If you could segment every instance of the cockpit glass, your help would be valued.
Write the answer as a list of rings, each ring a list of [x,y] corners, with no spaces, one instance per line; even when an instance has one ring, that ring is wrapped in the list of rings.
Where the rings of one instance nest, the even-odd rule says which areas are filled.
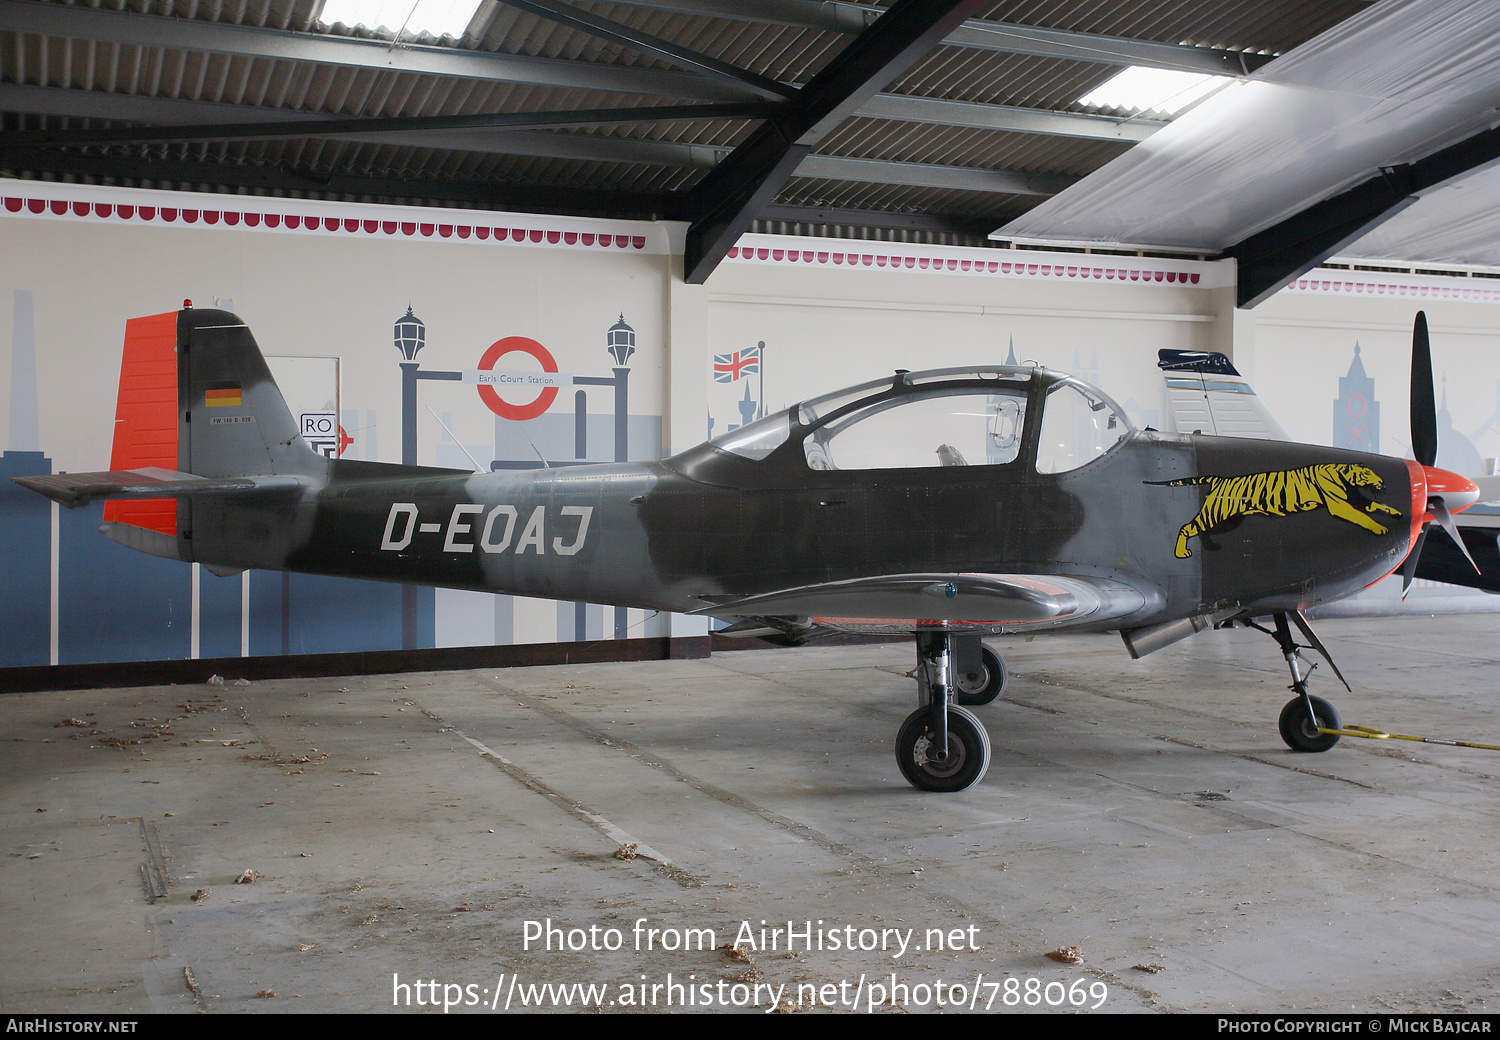
[[[1024,429],[1027,399],[1024,391],[997,387],[993,390],[969,388],[904,395],[871,404],[810,434],[802,443],[809,467],[821,470],[849,470],[999,465],[1011,463],[1019,457]]]
[[[864,397],[870,396],[882,389],[891,386],[891,380],[887,378],[864,383],[851,388],[847,388],[807,400],[798,405],[798,419],[804,425],[812,425],[819,420]]]
[[[1132,428],[1127,418],[1107,397],[1081,384],[1066,380],[1052,386],[1045,399],[1038,449],[1037,468],[1038,473],[1063,473],[1079,468],[1104,454],[1128,435]]]
[[[787,440],[791,429],[789,411],[784,410],[737,428],[712,439],[711,443],[721,449],[752,460],[763,459]]]

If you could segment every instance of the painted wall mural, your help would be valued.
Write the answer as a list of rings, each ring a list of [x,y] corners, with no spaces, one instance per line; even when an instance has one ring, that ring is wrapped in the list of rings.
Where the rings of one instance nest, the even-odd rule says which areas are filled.
[[[1375,397],[1374,381],[1367,375],[1360,359],[1360,346],[1356,341],[1348,373],[1339,378],[1339,394],[1334,403],[1331,445],[1375,453],[1380,453],[1380,403]]]
[[[153,310],[170,313],[186,298],[236,311],[251,326],[314,450],[353,459],[489,470],[657,457],[662,444],[660,322],[626,315],[661,314],[664,239],[621,221],[589,229],[564,217],[516,220],[551,226],[476,233],[470,224],[391,222],[381,208],[319,204],[325,211],[364,210],[355,223],[310,214],[229,221],[229,207],[197,210],[190,224],[184,208],[72,203],[7,206],[0,213],[0,303],[11,311],[0,359],[10,376],[0,400],[5,412],[0,477],[108,468],[126,323]],[[663,625],[645,612],[303,575],[256,571],[220,578],[203,569],[130,551],[98,534],[105,505],[66,511],[0,478],[0,513],[7,535],[0,546],[0,666],[315,653],[656,635]],[[150,265],[120,262],[143,251],[162,260]],[[25,185],[26,190],[77,191],[73,186]],[[79,287],[86,287],[90,306],[78,307]],[[132,194],[95,188],[102,198]]]

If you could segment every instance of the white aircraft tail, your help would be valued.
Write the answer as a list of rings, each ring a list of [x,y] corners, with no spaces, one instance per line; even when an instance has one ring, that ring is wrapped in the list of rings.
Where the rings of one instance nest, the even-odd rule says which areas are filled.
[[[1279,440],[1291,439],[1226,356],[1222,353],[1165,349],[1159,351],[1159,367],[1164,371],[1167,432]]]

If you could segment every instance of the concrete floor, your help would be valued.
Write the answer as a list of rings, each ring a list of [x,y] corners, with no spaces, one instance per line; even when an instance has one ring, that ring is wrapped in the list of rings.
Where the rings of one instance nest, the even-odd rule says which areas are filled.
[[[1500,753],[1350,738],[1323,756],[1290,753],[1275,733],[1288,676],[1270,638],[1243,630],[1207,633],[1133,663],[1113,635],[996,642],[1012,673],[1003,699],[980,710],[995,749],[988,777],[961,795],[919,794],[903,782],[891,751],[897,725],[916,703],[906,644],[726,653],[707,660],[16,695],[0,698],[0,819],[8,854],[0,863],[0,1012],[383,1011],[400,995],[430,1014],[432,999],[519,1006],[528,985],[600,984],[572,1008],[779,1000],[783,1011],[824,1002],[889,1008],[893,982],[911,1011],[968,1006],[1037,1011],[1072,997],[1101,1011],[1495,1011],[1500,967]],[[1345,693],[1323,666],[1313,683],[1353,724],[1500,744],[1495,616],[1326,621],[1319,628],[1357,692]],[[760,949],[761,923],[821,935],[825,948]],[[1082,964],[1055,963],[1047,952],[1076,945]],[[757,947],[722,951],[750,929]],[[878,949],[830,949],[852,937]]]

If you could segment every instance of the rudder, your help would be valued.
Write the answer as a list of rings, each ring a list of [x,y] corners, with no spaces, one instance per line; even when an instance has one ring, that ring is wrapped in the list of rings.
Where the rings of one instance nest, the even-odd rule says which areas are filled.
[[[178,461],[177,352],[177,312],[127,319],[121,367],[110,469],[116,472],[152,467],[175,471],[183,468]],[[171,498],[158,499],[108,500],[104,506],[104,521],[122,523],[168,535],[176,535],[177,503]]]

